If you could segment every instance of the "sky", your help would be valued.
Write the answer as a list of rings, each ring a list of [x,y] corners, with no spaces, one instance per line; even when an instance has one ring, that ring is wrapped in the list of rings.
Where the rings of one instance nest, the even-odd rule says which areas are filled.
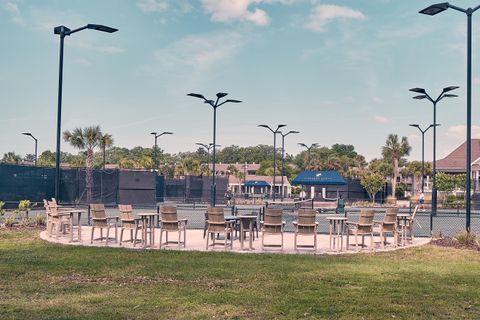
[[[135,146],[151,147],[154,142],[150,132],[172,131],[175,135],[159,137],[159,147],[170,153],[197,149],[195,144],[212,142],[213,108],[185,94],[192,92],[200,93],[212,100],[217,92],[228,92],[227,98],[242,100],[240,104],[229,103],[217,108],[217,144],[247,146],[273,143],[273,133],[257,126],[287,124],[286,130],[301,131],[285,138],[285,152],[295,154],[302,150],[298,142],[328,146],[336,143],[351,144],[368,160],[381,157],[381,149],[389,133],[408,137],[412,150],[409,160],[421,160],[421,136],[418,130],[407,125],[414,123],[426,127],[433,122],[433,106],[426,100],[414,100],[409,88],[422,86],[435,98],[446,86],[459,85],[458,98],[444,99],[437,105],[437,159],[445,156],[466,139],[466,16],[450,9],[432,18],[417,12],[435,2],[419,0],[97,0],[0,0],[0,154],[12,151],[24,155],[34,151],[34,141],[20,133],[29,131],[39,140],[39,154],[45,150],[55,150],[59,56],[59,37],[52,32],[55,26],[64,25],[73,30],[92,22],[118,28],[118,32],[110,34],[93,30],[84,30],[65,38],[62,131],[80,126],[100,125],[103,132],[112,134],[116,146],[131,148]],[[479,56],[480,12],[474,15],[473,72],[473,137],[480,137],[479,105],[480,73]],[[425,134],[425,160],[432,160],[432,130]],[[62,141],[62,151],[77,153],[72,147]],[[471,5],[471,1],[456,0],[454,4],[463,7]]]

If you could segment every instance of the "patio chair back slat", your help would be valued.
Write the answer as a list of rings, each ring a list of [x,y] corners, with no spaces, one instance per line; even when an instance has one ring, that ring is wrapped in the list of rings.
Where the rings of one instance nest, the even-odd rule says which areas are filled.
[[[165,230],[171,231],[175,231],[179,229],[177,211],[176,207],[172,206],[162,206],[160,210],[161,210],[161,214],[162,228]]]
[[[267,233],[282,233],[283,231],[283,227],[282,229],[283,224],[282,220],[283,210],[281,209],[272,209],[267,208],[265,211],[264,231]]]

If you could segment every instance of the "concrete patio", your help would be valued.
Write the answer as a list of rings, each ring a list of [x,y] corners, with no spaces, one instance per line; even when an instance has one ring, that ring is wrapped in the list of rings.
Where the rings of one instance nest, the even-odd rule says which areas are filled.
[[[382,247],[379,236],[374,236],[374,244],[373,249],[370,245],[370,238],[365,236],[365,247],[361,248],[357,251],[354,245],[355,243],[354,235],[350,237],[350,245],[349,250],[345,250],[346,240],[344,236],[344,246],[343,251],[331,250],[329,246],[329,234],[317,234],[317,248],[316,252],[312,249],[303,249],[298,252],[294,251],[294,234],[290,232],[284,232],[284,247],[282,252],[277,248],[266,248],[262,251],[262,233],[259,231],[259,237],[252,241],[253,250],[248,250],[249,242],[247,237],[244,244],[244,250],[241,249],[240,241],[238,237],[234,237],[232,251],[228,247],[227,251],[242,253],[274,253],[297,254],[348,254],[361,253],[384,252],[414,247],[424,245],[429,243],[431,239],[424,237],[415,237],[413,243],[407,241],[405,246],[393,247],[393,237],[387,237],[387,244],[385,248]],[[40,233],[41,239],[54,243],[67,245],[105,247],[107,242],[98,240],[90,244],[91,226],[82,226],[81,231],[81,241],[77,240],[78,229],[74,227],[74,241],[71,243],[69,234],[61,234],[56,240],[55,236],[49,236],[45,230]],[[186,248],[178,249],[178,244],[171,244],[167,246],[162,245],[162,249],[170,250],[193,251],[206,251],[206,239],[203,238],[203,230],[193,229],[188,229],[186,235]],[[120,247],[119,242],[114,242],[114,230],[111,230],[108,247],[115,248],[126,248],[135,250],[154,249],[159,250],[160,229],[156,228],[154,235],[154,247],[143,247],[142,243],[138,242],[135,247],[132,242],[125,242],[126,239],[130,239],[130,231],[124,231],[124,241]],[[303,245],[311,245],[313,242],[313,236],[298,236],[298,244]],[[279,236],[268,236],[264,239],[266,244],[277,244],[281,241]],[[224,247],[218,244],[214,249],[211,248],[207,251],[224,251]],[[177,233],[170,233],[169,240],[177,240]],[[100,236],[99,230],[95,230],[95,239]],[[222,237],[217,243],[224,242]],[[118,228],[118,239],[120,235],[120,228]],[[140,231],[138,237],[141,238]],[[361,236],[358,241],[361,242]]]

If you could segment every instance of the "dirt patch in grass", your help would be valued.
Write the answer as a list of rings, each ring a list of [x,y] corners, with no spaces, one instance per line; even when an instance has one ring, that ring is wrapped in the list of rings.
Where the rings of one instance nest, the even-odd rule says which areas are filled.
[[[464,244],[458,241],[457,239],[449,237],[444,237],[446,238],[436,239],[431,241],[431,244],[434,245],[444,247],[449,247],[459,249],[466,249],[471,250],[480,251],[480,245],[477,243],[468,244]]]

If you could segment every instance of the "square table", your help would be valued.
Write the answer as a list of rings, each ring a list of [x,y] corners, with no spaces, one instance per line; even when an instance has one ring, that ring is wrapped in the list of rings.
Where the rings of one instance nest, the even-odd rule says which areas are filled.
[[[159,216],[159,214],[157,213],[138,213],[137,215],[141,218],[142,222],[142,239],[143,247],[146,248],[147,246],[154,247],[154,238],[155,226],[154,219],[155,221],[155,216]]]
[[[324,218],[329,220],[329,240],[330,250],[337,249],[337,251],[342,251],[343,245],[343,240],[345,228],[345,221],[348,219],[344,216],[342,216],[328,216]],[[337,245],[340,244],[340,247]]]

